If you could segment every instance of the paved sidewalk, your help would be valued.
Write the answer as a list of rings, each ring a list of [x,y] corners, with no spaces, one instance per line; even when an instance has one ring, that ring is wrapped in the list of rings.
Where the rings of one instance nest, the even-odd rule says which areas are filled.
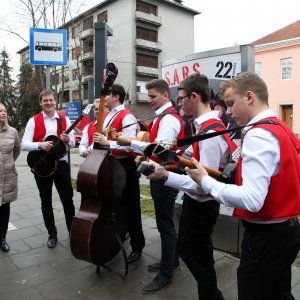
[[[70,252],[68,234],[65,224],[62,207],[55,189],[53,200],[56,222],[58,229],[58,246],[53,249],[47,249],[46,242],[48,236],[43,223],[38,192],[32,175],[26,163],[27,152],[22,152],[17,162],[17,168],[19,175],[19,199],[11,205],[11,229],[8,233],[7,239],[12,251],[8,253],[0,252],[0,299],[29,299],[33,300],[40,299],[98,299],[111,300],[128,299],[132,300],[143,299],[147,300],[164,299],[197,299],[197,289],[195,281],[183,262],[175,272],[173,283],[168,287],[155,294],[149,295],[142,295],[141,290],[156,274],[147,271],[147,265],[157,261],[160,257],[160,240],[154,219],[143,215],[143,227],[146,239],[146,245],[141,259],[136,263],[129,265],[129,273],[126,279],[122,278],[124,267],[121,254],[107,264],[113,271],[102,268],[100,274],[96,274],[96,268],[91,264],[75,259]],[[227,300],[237,300],[236,270],[239,261],[224,252],[215,251],[216,269],[220,289]],[[296,299],[300,299],[300,258],[293,268],[293,292]],[[79,167],[83,159],[75,154],[71,155],[72,177],[76,178]],[[80,204],[80,194],[75,192],[74,201],[77,210]],[[126,241],[125,246],[129,253],[130,249]]]

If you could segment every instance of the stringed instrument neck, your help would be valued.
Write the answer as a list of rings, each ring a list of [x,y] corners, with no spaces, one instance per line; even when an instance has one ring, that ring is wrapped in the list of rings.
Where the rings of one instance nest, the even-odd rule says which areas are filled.
[[[134,140],[144,142],[149,142],[149,136],[150,138],[149,132],[145,131],[139,131],[137,134],[136,138],[132,140]],[[113,139],[117,139],[120,135],[121,137],[121,133],[117,132],[118,131],[110,126],[106,128],[105,133],[106,136],[110,135]]]

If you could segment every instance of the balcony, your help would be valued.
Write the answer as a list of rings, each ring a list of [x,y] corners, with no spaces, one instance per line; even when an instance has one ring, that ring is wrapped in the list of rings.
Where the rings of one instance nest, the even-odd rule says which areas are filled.
[[[83,39],[88,38],[86,37],[93,36],[94,34],[94,28],[89,28],[83,31],[82,32],[80,38]]]
[[[153,68],[142,66],[137,66],[136,69],[137,74],[151,77],[158,78],[159,76],[159,70],[157,68]]]
[[[148,95],[144,93],[138,92],[137,91],[136,98],[136,102],[139,103],[148,103]]]
[[[154,51],[156,52],[160,52],[162,51],[162,47],[161,42],[154,42],[142,39],[136,39],[136,46],[137,48],[141,48]]]
[[[87,53],[83,53],[81,58],[80,61],[81,62],[83,62],[89,60],[94,59],[94,52],[85,52]]]
[[[162,25],[161,17],[152,14],[148,14],[140,11],[136,11],[136,20],[139,21],[145,22],[159,27],[160,26]]]

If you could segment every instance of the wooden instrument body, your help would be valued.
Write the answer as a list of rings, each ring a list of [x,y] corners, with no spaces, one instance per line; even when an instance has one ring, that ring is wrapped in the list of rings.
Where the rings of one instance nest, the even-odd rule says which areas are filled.
[[[27,156],[27,162],[33,173],[41,177],[47,177],[51,175],[56,171],[58,163],[57,160],[65,155],[67,149],[65,143],[55,135],[49,135],[44,141],[53,141],[53,148],[49,151],[40,150],[30,151]]]
[[[98,266],[103,265],[117,255],[120,250],[120,246],[115,235],[115,225],[122,242],[127,231],[126,220],[126,212],[124,204],[122,202],[122,191],[125,185],[125,172],[121,164],[109,154],[108,150],[93,149],[81,166],[78,175],[78,184],[77,189],[82,195],[81,205],[78,213],[73,219],[70,238],[71,251],[76,258],[92,263]]]

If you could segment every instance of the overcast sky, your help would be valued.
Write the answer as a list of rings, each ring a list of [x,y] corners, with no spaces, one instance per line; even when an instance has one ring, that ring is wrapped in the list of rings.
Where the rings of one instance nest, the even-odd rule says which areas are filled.
[[[202,13],[195,17],[195,52],[199,52],[214,49],[232,46],[236,44],[241,45],[249,43],[300,19],[299,10],[300,5],[298,0],[287,0],[283,1],[269,0],[184,0],[183,5],[185,5]],[[27,40],[29,40],[29,32],[28,28],[24,28],[24,24],[20,22],[20,18],[16,18],[14,11],[15,4],[18,0],[1,0],[0,19],[3,18]],[[26,46],[26,43],[16,36],[10,35],[0,31],[0,49],[6,47],[10,55],[12,67],[18,66],[19,57],[16,53],[18,50]],[[100,2],[95,0],[86,0],[87,5],[81,6],[81,9],[86,10]]]

